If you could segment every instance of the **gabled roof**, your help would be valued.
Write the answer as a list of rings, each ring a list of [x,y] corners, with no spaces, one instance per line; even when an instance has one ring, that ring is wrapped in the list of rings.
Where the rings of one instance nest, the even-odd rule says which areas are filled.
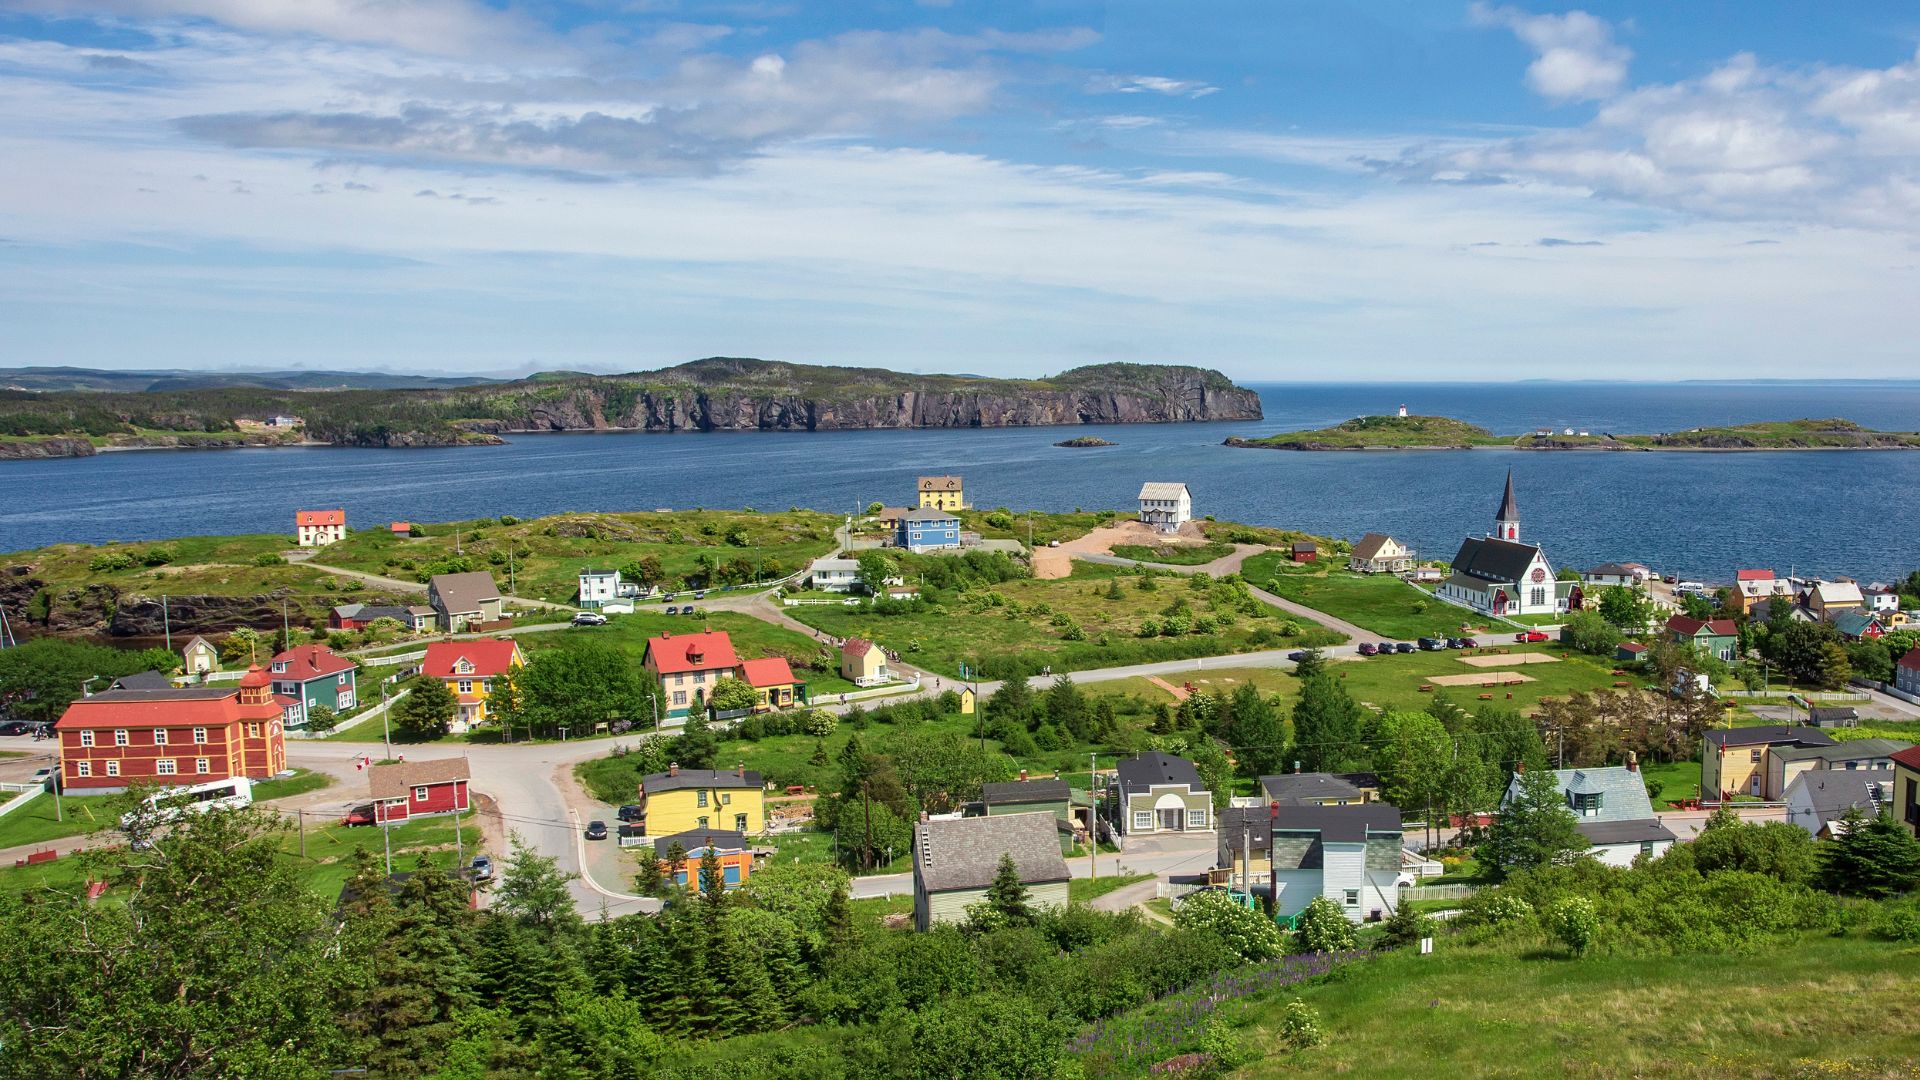
[[[1775,572],[1770,569],[1737,569],[1736,574],[1736,581],[1772,581],[1779,580]]]
[[[1353,547],[1350,554],[1352,558],[1360,560],[1370,560],[1378,557],[1383,548],[1394,541],[1390,535],[1370,532],[1364,535]]]
[[[1068,782],[1064,779],[1050,778],[998,783],[983,783],[981,802],[987,806],[1021,805],[1071,801],[1071,792]]]
[[[1317,833],[1323,842],[1348,843],[1363,842],[1370,836],[1399,836],[1402,831],[1401,812],[1396,808],[1385,803],[1351,804],[1344,806],[1290,805],[1284,804],[1271,809],[1270,828],[1277,833]]]
[[[724,631],[705,631],[701,633],[681,635],[668,634],[648,639],[642,663],[650,660],[654,668],[663,675],[737,667],[739,662],[729,635]]]
[[[1291,550],[1297,553],[1302,552],[1317,552],[1317,544],[1313,541],[1302,540],[1291,542]]]
[[[986,888],[993,882],[1002,855],[1010,856],[1023,885],[1066,881],[1071,876],[1061,851],[1054,814],[1041,811],[918,822],[914,827],[913,855],[916,883],[927,892]]]
[[[285,664],[285,670],[272,670],[275,679],[290,679],[304,682],[353,670],[356,666],[354,662],[335,653],[327,647],[315,644],[307,644],[275,655],[270,662],[270,670]]]
[[[1622,643],[1616,648],[1631,653],[1641,653],[1647,651],[1648,646],[1637,642],[1627,641]]]
[[[1774,751],[1775,756],[1784,761],[1819,760],[1830,762],[1856,761],[1892,757],[1896,752],[1914,745],[1907,742],[1882,738],[1869,738],[1837,742],[1832,745],[1784,748]]]
[[[1818,770],[1802,773],[1789,784],[1784,797],[1787,802],[1804,801],[1810,808],[1816,821],[1813,831],[1817,832],[1820,824],[1842,818],[1849,809],[1858,808],[1871,814],[1881,801],[1891,801],[1892,783],[1895,774],[1893,769],[1861,769],[1857,770]],[[1881,794],[1880,801],[1874,798],[1876,787]],[[1790,808],[1789,817],[1794,817]]]
[[[757,688],[765,688],[794,685],[800,681],[795,678],[787,659],[779,656],[744,661],[740,662],[741,676],[747,683]]]
[[[1666,625],[1669,630],[1687,637],[1698,636],[1703,629],[1713,636],[1738,637],[1738,623],[1730,619],[1701,620],[1684,615],[1677,614],[1670,617]]]
[[[620,571],[616,569],[602,569],[587,567],[579,571],[578,576],[582,578],[619,577]]]
[[[1879,615],[1870,612],[1859,610],[1850,610],[1839,613],[1833,620],[1835,627],[1844,635],[1856,637],[1863,635],[1870,629],[1880,624]]]
[[[345,516],[344,509],[311,511],[301,510],[296,512],[296,526],[332,526],[345,524]]]
[[[217,648],[212,643],[202,636],[196,634],[183,648],[183,653],[192,651],[199,647],[203,646],[210,649],[214,649],[217,653]]]
[[[1577,823],[1576,828],[1592,845],[1601,846],[1677,841],[1676,835],[1656,819],[1650,818],[1613,821],[1588,819]]]
[[[1184,483],[1172,482],[1149,482],[1143,483],[1137,498],[1141,500],[1167,500],[1176,501],[1184,496],[1188,496],[1188,489]]]
[[[957,515],[951,511],[941,510],[929,507],[919,507],[908,511],[902,516],[902,520],[910,522],[933,521],[958,521]]]
[[[468,759],[462,756],[374,765],[369,769],[369,782],[371,797],[376,800],[406,799],[413,788],[471,780],[471,768]]]
[[[480,611],[483,602],[501,599],[501,594],[489,571],[475,571],[462,573],[435,575],[430,578],[429,586],[449,614],[466,614]]]
[[[167,690],[173,687],[172,680],[155,669],[116,678],[110,685],[109,690]]]
[[[508,672],[518,651],[517,644],[511,640],[486,638],[467,641],[435,642],[428,645],[421,667],[421,673],[436,678],[457,678],[466,675],[484,678],[501,676]],[[455,668],[458,661],[464,658],[475,668],[472,672],[457,672]]]
[[[685,789],[759,789],[762,785],[762,774],[754,770],[676,769],[666,772],[646,775],[641,780],[641,790],[645,793],[655,793]]]
[[[1125,758],[1117,764],[1117,773],[1123,791],[1130,794],[1149,792],[1154,786],[1181,786],[1194,793],[1207,791],[1192,762],[1163,752],[1154,751]]]
[[[1853,706],[1814,706],[1809,709],[1809,719],[1815,726],[1826,726],[1826,722],[1840,722],[1855,721],[1859,719],[1858,709]]]
[[[1580,817],[1583,822],[1619,822],[1652,819],[1653,811],[1643,777],[1638,771],[1621,766],[1563,770],[1549,770],[1562,794],[1596,794],[1601,796],[1601,804],[1596,813]],[[1520,775],[1516,774],[1510,782],[1504,803],[1516,797],[1520,786]]]
[[[1361,800],[1365,794],[1350,781],[1328,773],[1317,772],[1263,776],[1259,780],[1267,799],[1283,803],[1302,802],[1308,800],[1337,799]]]
[[[1455,573],[1484,581],[1507,582],[1519,582],[1540,552],[1539,547],[1493,538],[1470,538],[1464,540],[1451,565]]]
[[[697,864],[698,854],[710,848],[717,853],[745,851],[751,846],[745,835],[737,831],[714,829],[696,829],[654,839],[653,845],[657,854],[663,857],[676,842],[688,856],[693,856],[690,862]],[[697,866],[688,866],[689,873],[697,873]]]
[[[1824,732],[1812,727],[1780,725],[1757,726],[1707,730],[1703,736],[1708,744],[1721,747],[1734,746],[1778,745],[1795,746],[1827,746],[1836,741]]]
[[[942,475],[938,476],[922,476],[917,479],[918,491],[961,491],[963,486],[963,480],[961,476],[955,475]]]
[[[1507,474],[1505,488],[1501,504],[1496,514],[1496,522],[1517,522],[1519,518],[1513,485],[1513,475],[1511,467]]]
[[[1218,817],[1217,865],[1223,867],[1232,865],[1234,859],[1250,850],[1256,857],[1265,855],[1271,847],[1270,808],[1263,807],[1230,807]]]
[[[1635,571],[1633,567],[1623,564],[1610,562],[1596,566],[1586,572],[1587,576],[1597,577],[1601,576],[1614,577],[1630,577],[1634,575]]]
[[[1826,604],[1863,603],[1864,599],[1857,584],[1850,582],[1820,582],[1814,586],[1811,592]]]
[[[827,572],[858,573],[858,564],[856,559],[823,557],[813,560],[809,565],[809,572],[814,573]]]
[[[1920,646],[1916,646],[1898,660],[1897,666],[1913,670],[1920,670]]]
[[[862,656],[876,647],[871,640],[855,637],[846,640],[841,647],[842,655],[848,657],[857,657]]]

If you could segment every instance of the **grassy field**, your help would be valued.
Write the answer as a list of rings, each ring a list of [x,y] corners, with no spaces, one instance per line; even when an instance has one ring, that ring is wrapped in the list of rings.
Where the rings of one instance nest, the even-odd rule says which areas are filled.
[[[1122,544],[1111,547],[1111,554],[1121,558],[1170,565],[1203,565],[1232,554],[1234,549],[1232,544],[1210,542],[1203,544],[1164,544],[1155,546]]]
[[[517,639],[530,658],[545,650],[596,640],[612,644],[639,661],[649,638],[666,634],[691,634],[708,629],[727,632],[741,660],[781,655],[789,660],[797,676],[811,685],[817,680],[837,694],[852,687],[837,675],[838,655],[823,644],[803,634],[738,612],[712,611],[690,617],[670,616],[649,612],[612,616],[605,626],[572,628],[556,632],[525,635]],[[802,671],[802,665],[812,665],[812,670]]]
[[[1142,874],[1134,874],[1096,878],[1074,878],[1069,881],[1069,901],[1079,903],[1088,902],[1131,885],[1150,879],[1154,875]]]
[[[1920,1062],[1920,976],[1910,963],[1890,963],[1890,954],[1908,951],[1864,939],[1812,937],[1754,955],[1561,959],[1530,944],[1459,948],[1443,937],[1430,957],[1399,951],[1361,964],[1342,976],[1299,989],[1296,996],[1320,1012],[1327,1042],[1316,1050],[1292,1051],[1279,1044],[1276,1033],[1281,1007],[1293,993],[1283,992],[1248,1005],[1250,1048],[1262,1057],[1233,1075],[1244,1077],[1345,1074],[1385,1077],[1675,1076],[1710,1077],[1911,1076]],[[1845,1002],[1845,1008],[1808,1007],[1815,1002]]]
[[[1096,528],[1118,521],[1134,519],[1136,514],[1111,511],[1091,511],[1055,512],[976,509],[960,512],[962,525],[965,530],[979,533],[983,539],[1011,539],[1028,542],[1030,526],[1032,543],[1041,546],[1056,540],[1064,542],[1084,535]]]
[[[1258,439],[1242,440],[1237,445],[1283,449],[1337,449],[1462,447],[1505,444],[1513,441],[1493,435],[1486,429],[1447,417],[1374,415],[1355,418],[1329,428],[1275,434]]]
[[[291,776],[255,782],[251,788],[255,801],[263,801],[300,795],[323,789],[331,785],[334,780],[328,774],[296,768]]]
[[[39,796],[30,803],[0,818],[0,849],[33,844],[41,844],[86,833],[100,824],[111,824],[118,816],[108,810],[111,796],[63,796],[59,802],[64,811],[64,821],[56,820],[56,799],[50,792]]]
[[[1185,577],[1153,577],[1153,591],[1141,591],[1138,577],[1118,567],[1076,563],[1071,577],[1054,580],[1018,579],[975,592],[997,594],[1005,603],[973,611],[970,592],[951,609],[882,617],[866,610],[822,606],[790,609],[789,615],[838,637],[867,637],[900,652],[905,661],[957,678],[962,660],[978,668],[983,660],[1021,662],[1033,671],[1045,664],[1060,672],[1160,660],[1337,642],[1337,636],[1256,603],[1257,617],[1241,605],[1192,589]],[[1184,601],[1192,616],[1230,617],[1230,624],[1209,634],[1140,638],[1137,632],[1146,621],[1161,622],[1178,601]],[[1061,618],[1078,627],[1086,640],[1069,640]],[[1109,599],[1109,588],[1118,578],[1119,599]],[[1297,633],[1282,633],[1290,622]]]
[[[1364,575],[1341,569],[1328,569],[1322,573],[1276,572],[1272,564],[1285,556],[1265,554],[1249,559],[1241,571],[1246,580],[1276,594],[1383,635],[1409,641],[1425,636],[1459,636],[1463,621],[1484,627],[1488,621],[1467,610],[1424,595],[1391,575]],[[1494,624],[1495,636],[1511,640],[1512,632],[1501,633],[1501,624]]]
[[[578,571],[586,567],[616,568],[651,555],[658,558],[673,587],[697,570],[701,556],[710,554],[724,563],[744,558],[758,567],[773,562],[783,571],[793,571],[834,549],[833,531],[841,519],[813,511],[692,510],[671,512],[577,513],[532,519],[505,525],[494,519],[426,525],[424,538],[396,537],[384,528],[368,528],[328,547],[320,558],[330,565],[409,580],[418,579],[431,562],[456,555],[456,546],[480,568],[491,571],[503,588],[507,585],[508,555],[511,548],[516,595],[569,604],[576,596]]]

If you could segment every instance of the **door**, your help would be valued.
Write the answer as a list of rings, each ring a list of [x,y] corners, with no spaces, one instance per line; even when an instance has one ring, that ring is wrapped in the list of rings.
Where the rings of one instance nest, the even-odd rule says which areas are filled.
[[[1159,823],[1159,829],[1163,831],[1181,831],[1183,827],[1183,812],[1179,809],[1163,809],[1158,811]]]

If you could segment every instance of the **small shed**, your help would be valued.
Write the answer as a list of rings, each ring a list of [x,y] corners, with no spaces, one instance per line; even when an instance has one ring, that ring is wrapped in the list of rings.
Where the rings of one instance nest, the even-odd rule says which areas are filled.
[[[1298,563],[1307,563],[1316,561],[1318,556],[1317,544],[1312,541],[1294,541],[1291,546],[1291,561]]]

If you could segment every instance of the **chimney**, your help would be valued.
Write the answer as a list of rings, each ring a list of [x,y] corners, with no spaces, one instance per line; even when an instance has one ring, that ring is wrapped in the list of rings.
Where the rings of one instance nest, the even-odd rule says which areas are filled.
[[[1019,779],[1024,782],[1029,778],[1028,770],[1023,768],[1024,769],[1019,770]]]
[[[1637,753],[1630,749],[1627,754],[1626,767],[1630,772],[1638,772]]]
[[[1278,801],[1276,800],[1269,803],[1269,816],[1270,822],[1277,820],[1279,805]]]
[[[929,813],[923,809],[919,815],[919,821],[925,823],[929,821]]]
[[[1302,763],[1297,758],[1293,765],[1293,772],[1297,775],[1302,772]]]
[[[1525,770],[1525,765],[1524,761],[1517,761],[1515,767],[1515,774],[1518,775],[1523,774]]]
[[[670,777],[677,777],[680,769],[676,761],[669,764],[667,775]]]
[[[743,780],[746,770],[743,762],[739,762],[736,767],[738,776],[740,776]]]

